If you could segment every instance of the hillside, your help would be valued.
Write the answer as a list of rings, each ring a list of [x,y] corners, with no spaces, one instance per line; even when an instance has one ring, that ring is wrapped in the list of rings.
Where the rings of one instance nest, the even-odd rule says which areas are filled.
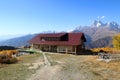
[[[36,34],[32,34],[34,35],[27,35],[23,36],[10,39],[3,41],[0,42],[0,45],[3,46],[12,46],[17,47],[22,46],[29,45],[28,42],[29,40],[33,38]]]
[[[112,37],[110,36],[106,37],[105,37],[92,42],[88,44],[87,43],[87,48],[93,48],[106,47],[110,47],[111,46],[112,48]]]
[[[75,32],[83,32],[85,35],[87,39],[87,44],[86,42],[87,47],[92,48],[97,47],[101,47],[112,46],[111,40],[112,42],[112,36],[117,35],[115,34],[120,33],[120,28],[119,24],[118,24],[115,22],[103,23],[100,21],[94,21],[92,25],[90,26],[85,26],[81,27],[83,26],[78,27],[74,30],[72,31]]]

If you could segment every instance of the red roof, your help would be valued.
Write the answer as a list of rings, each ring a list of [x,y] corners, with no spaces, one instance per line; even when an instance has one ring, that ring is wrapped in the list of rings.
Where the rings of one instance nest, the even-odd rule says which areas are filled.
[[[80,40],[83,39],[84,43],[86,40],[83,33],[69,33],[68,34],[67,38],[68,36],[68,41],[43,41],[42,42],[41,37],[60,37],[68,33],[53,33],[54,34],[40,34],[35,37],[29,41],[29,43],[34,44],[40,44],[53,45],[80,45],[81,44]]]
[[[60,37],[66,34],[67,33],[51,33],[47,34],[40,34],[40,37]]]

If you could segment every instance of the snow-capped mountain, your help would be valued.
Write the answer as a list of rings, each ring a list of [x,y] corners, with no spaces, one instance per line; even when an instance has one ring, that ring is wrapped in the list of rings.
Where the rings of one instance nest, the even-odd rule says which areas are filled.
[[[108,22],[106,26],[111,28],[112,29],[120,29],[120,25],[118,23],[114,22],[109,22],[111,23]]]
[[[106,25],[107,24],[105,24],[100,21],[96,21],[96,20],[92,23],[91,27],[102,27]]]
[[[97,21],[95,20],[90,27],[104,27],[115,28],[113,29],[117,28],[115,29],[120,29],[120,25],[118,23],[113,21],[113,22],[104,23],[101,21]]]
[[[91,26],[86,26],[88,27],[84,26],[82,27],[81,25],[79,29],[78,27],[74,30],[72,31],[75,32],[83,32],[86,36],[88,45],[90,43],[92,43],[96,41],[98,42],[98,40],[100,40],[104,39],[105,42],[105,38],[111,37],[110,39],[112,39],[112,35],[113,36],[117,34],[118,33],[120,33],[120,25],[118,23],[114,22],[103,23],[102,21],[97,21],[95,20],[92,24]],[[104,45],[103,47],[105,47]]]

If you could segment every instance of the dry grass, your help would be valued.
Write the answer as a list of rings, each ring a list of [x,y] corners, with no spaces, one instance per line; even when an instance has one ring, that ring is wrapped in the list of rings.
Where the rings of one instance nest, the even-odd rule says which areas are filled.
[[[101,76],[103,79],[107,80],[111,79],[112,80],[119,80],[120,76],[120,70],[119,65],[120,67],[120,61],[112,61],[108,63],[107,63],[103,61],[100,62],[96,61],[96,57],[92,57],[84,59],[88,62],[92,63],[91,67],[89,68],[92,73],[93,71],[93,74]]]
[[[28,69],[29,66],[23,64],[32,63],[36,62],[37,59],[38,61],[38,59],[42,61],[41,55],[39,54],[33,54],[31,55],[26,55],[19,57],[19,62],[15,64],[8,64],[10,65],[4,64],[0,64],[0,80],[27,80],[25,79],[31,75],[36,72],[37,69]]]
[[[64,55],[54,54],[50,54],[48,55],[52,62],[53,60],[54,62],[56,61],[58,65],[60,65],[62,67],[60,72],[59,72],[54,76],[58,76],[56,77],[54,77],[53,80],[119,80],[120,78],[120,67],[119,69],[120,64],[120,60],[118,61],[112,61],[108,63],[107,63],[103,61],[99,61],[95,60],[98,58],[95,56],[85,56],[81,55],[77,56],[73,55],[69,55],[63,54]]]
[[[26,77],[29,80],[119,80],[120,78],[120,70],[119,65],[120,67],[120,60],[114,61],[110,61],[112,62],[107,63],[103,61],[99,61],[95,60],[98,58],[96,56],[84,55],[77,55],[79,56],[68,54],[46,54],[49,60],[52,64],[52,66],[42,66],[42,67],[38,69],[29,69],[30,65],[23,65],[26,64],[30,64],[34,65],[34,64],[39,62],[43,62],[43,56],[42,56],[39,54],[34,54],[30,55],[22,56],[18,59],[20,60],[19,63],[10,65],[1,65],[0,72],[0,80],[26,80]],[[35,73],[33,77],[29,77],[34,73]],[[7,74],[7,78],[6,76]],[[36,71],[37,70],[37,73]]]

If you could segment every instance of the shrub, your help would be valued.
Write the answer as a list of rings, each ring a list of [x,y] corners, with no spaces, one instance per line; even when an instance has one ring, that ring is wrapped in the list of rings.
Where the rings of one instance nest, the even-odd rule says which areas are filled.
[[[104,48],[94,48],[90,50],[93,52],[101,52],[99,51],[107,52],[111,52],[112,50],[112,48],[106,47]]]
[[[113,37],[113,42],[112,40],[113,46],[113,47],[120,50],[120,33],[114,36]]]
[[[94,48],[90,50],[93,52],[94,52],[98,53],[102,51],[105,52],[112,54],[120,54],[120,50],[113,48],[106,47],[104,48]]]
[[[3,59],[3,63],[9,64],[16,63],[18,60],[15,58],[9,58],[4,60]]]
[[[16,63],[18,61],[17,58],[13,58],[6,54],[0,54],[0,63],[4,63],[9,64]]]
[[[0,51],[0,54],[6,54],[10,57],[12,57],[12,55],[18,54],[18,51],[16,50],[2,50],[4,51]]]

